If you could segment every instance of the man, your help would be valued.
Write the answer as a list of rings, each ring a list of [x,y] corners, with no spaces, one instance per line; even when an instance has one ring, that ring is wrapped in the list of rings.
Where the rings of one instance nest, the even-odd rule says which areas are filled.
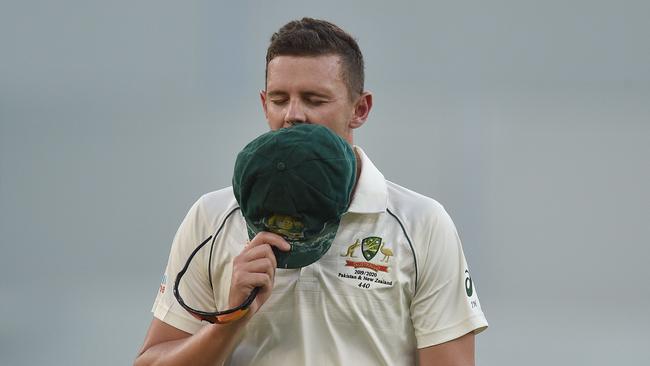
[[[435,201],[387,181],[359,147],[355,147],[357,180],[346,218],[339,227],[334,244],[319,261],[300,269],[276,269],[276,252],[287,252],[291,248],[282,235],[261,231],[247,243],[241,234],[246,228],[242,215],[236,213],[220,240],[236,237],[241,251],[230,259],[217,242],[208,257],[203,257],[208,267],[215,257],[230,267],[216,275],[197,269],[185,275],[184,293],[191,293],[217,308],[234,307],[243,303],[256,287],[259,292],[243,319],[223,324],[201,323],[181,307],[163,284],[153,307],[154,317],[135,365],[212,365],[224,363],[248,365],[353,364],[357,365],[398,364],[442,365],[474,365],[474,335],[487,327],[454,225],[442,207]],[[366,122],[373,103],[372,94],[364,90],[363,58],[358,46],[351,36],[329,22],[306,18],[286,24],[272,36],[266,59],[266,88],[260,94],[263,109],[271,131],[301,124],[316,124],[326,126],[353,146],[353,132]],[[236,206],[231,187],[203,195],[190,210],[175,237],[164,279],[171,285],[190,252],[224,223],[230,208]]]

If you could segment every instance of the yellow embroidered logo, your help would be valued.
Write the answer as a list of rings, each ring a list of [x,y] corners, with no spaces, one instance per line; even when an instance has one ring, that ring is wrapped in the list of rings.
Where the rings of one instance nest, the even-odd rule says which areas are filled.
[[[298,240],[304,238],[304,225],[301,221],[296,218],[290,216],[284,215],[275,214],[270,217],[263,220],[263,222],[267,229],[270,231],[283,236],[291,240]]]

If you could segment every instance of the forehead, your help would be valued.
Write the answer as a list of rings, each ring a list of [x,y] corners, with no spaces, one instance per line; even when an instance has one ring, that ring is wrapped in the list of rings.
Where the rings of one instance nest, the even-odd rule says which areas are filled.
[[[268,63],[267,70],[267,91],[271,91],[279,89],[296,88],[325,88],[330,89],[345,88],[345,85],[342,74],[342,65],[341,58],[337,55],[324,55],[320,56],[277,56]]]

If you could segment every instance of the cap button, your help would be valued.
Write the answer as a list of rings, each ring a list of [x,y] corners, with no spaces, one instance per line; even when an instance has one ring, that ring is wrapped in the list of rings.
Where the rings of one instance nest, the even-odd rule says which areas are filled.
[[[281,162],[278,162],[276,166],[276,167],[278,171],[282,171],[286,169],[285,163]]]

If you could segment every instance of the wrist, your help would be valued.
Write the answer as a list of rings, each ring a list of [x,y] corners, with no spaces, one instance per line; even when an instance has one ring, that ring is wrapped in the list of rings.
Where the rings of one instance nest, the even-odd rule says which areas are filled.
[[[206,326],[209,330],[210,334],[217,337],[228,336],[228,337],[235,336],[240,333],[242,333],[245,327],[252,316],[252,312],[249,312],[241,318],[237,320],[226,323],[216,323],[210,324]]]

